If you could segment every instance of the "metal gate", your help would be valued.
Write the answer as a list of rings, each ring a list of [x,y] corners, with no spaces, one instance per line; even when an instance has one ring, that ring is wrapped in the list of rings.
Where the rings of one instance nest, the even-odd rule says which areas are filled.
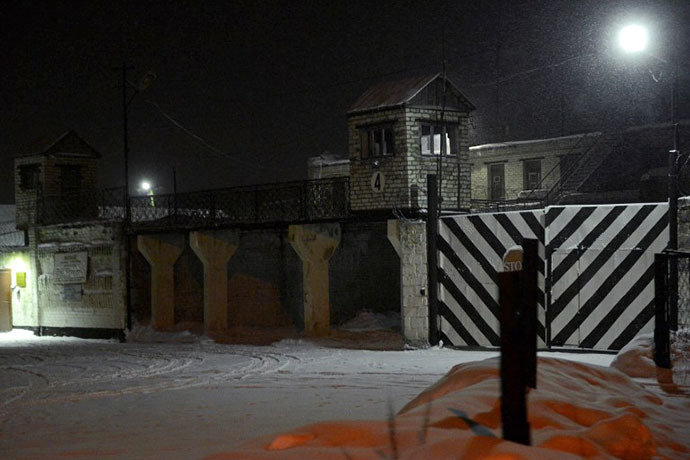
[[[446,217],[440,219],[437,245],[439,254],[438,263],[440,334],[444,343],[460,346],[499,346],[499,340],[497,272],[502,271],[502,258],[506,251],[513,246],[520,245],[523,238],[537,239],[539,243],[538,283],[539,287],[538,326],[539,346],[544,346],[546,338],[545,325],[545,281],[544,214],[542,210]]]
[[[539,346],[572,347],[616,350],[621,348],[641,330],[651,330],[654,312],[654,254],[663,250],[668,241],[667,203],[582,206],[556,206],[540,210],[455,216],[440,218],[438,240],[438,306],[441,340],[456,346],[497,346],[499,342],[497,274],[502,268],[502,257],[511,246],[520,244],[523,238],[538,238],[540,255],[539,278]]]

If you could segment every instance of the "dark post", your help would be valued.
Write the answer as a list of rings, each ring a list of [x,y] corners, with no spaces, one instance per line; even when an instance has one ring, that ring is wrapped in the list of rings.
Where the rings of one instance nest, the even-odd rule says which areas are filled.
[[[427,238],[427,253],[428,285],[429,338],[429,342],[432,346],[437,345],[439,341],[438,318],[438,277],[437,270],[438,264],[437,245],[438,223],[438,195],[436,175],[427,175],[427,204],[428,210],[426,226]]]
[[[530,446],[530,427],[527,419],[526,396],[525,392],[526,388],[525,370],[521,346],[519,317],[516,313],[522,300],[520,299],[522,289],[520,285],[521,277],[519,272],[503,272],[498,274],[500,310],[499,315],[501,333],[500,342],[501,353],[500,364],[501,390],[501,409],[502,431],[504,439]]]
[[[678,121],[678,101],[680,62],[680,54],[678,50],[678,41],[681,37],[679,29],[676,29],[676,44],[671,61],[671,67],[673,73],[671,103],[671,118],[673,130],[673,149],[669,151],[669,174],[668,187],[669,209],[669,240],[668,249],[675,251],[678,247],[678,198],[679,194],[678,179],[678,163],[680,159]],[[678,314],[678,260],[674,257],[669,258],[670,270],[667,287],[669,292],[668,299],[669,303],[668,310],[668,317],[669,325],[672,330],[678,330],[677,318]]]
[[[655,314],[654,337],[654,359],[656,366],[668,369],[671,369],[670,354],[670,331],[668,317],[668,311],[666,304],[668,297],[666,278],[668,271],[669,256],[665,254],[655,254]]]
[[[521,316],[521,326],[524,351],[523,359],[525,365],[526,379],[525,384],[530,387],[536,389],[537,353],[537,304],[538,282],[538,240],[532,239],[525,239],[522,244],[523,250],[523,258],[522,271],[520,272],[520,281],[522,288],[522,294],[520,297],[521,304],[518,310]]]

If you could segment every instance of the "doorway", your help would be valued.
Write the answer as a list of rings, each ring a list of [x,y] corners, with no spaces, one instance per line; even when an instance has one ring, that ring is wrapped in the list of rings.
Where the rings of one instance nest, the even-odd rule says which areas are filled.
[[[490,200],[505,200],[505,178],[504,163],[489,164],[489,178],[490,196]]]
[[[7,332],[12,330],[12,322],[11,299],[12,295],[11,284],[11,269],[0,269],[0,332]]]

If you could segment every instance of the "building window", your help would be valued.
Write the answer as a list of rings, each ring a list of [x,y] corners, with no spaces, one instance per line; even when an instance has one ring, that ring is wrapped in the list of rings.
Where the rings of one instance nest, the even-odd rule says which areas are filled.
[[[30,164],[28,165],[23,165],[19,166],[20,189],[25,190],[34,190],[38,188],[39,182],[39,178],[40,166],[37,164]]]
[[[531,190],[535,189],[539,187],[541,182],[541,160],[527,160],[523,162],[523,186],[525,190]]]
[[[364,128],[360,130],[361,148],[361,158],[364,159],[372,157],[392,156],[394,152],[393,131],[392,126],[387,125],[385,126],[376,126]]]
[[[421,123],[421,134],[420,138],[422,155],[456,155],[458,147],[457,136],[457,126],[426,123]]]
[[[496,164],[488,164],[489,172],[489,196],[490,200],[505,200],[505,171],[504,164],[500,163]]]
[[[82,178],[80,166],[72,165],[60,165],[60,180],[61,194],[66,195],[79,193],[81,190],[81,184]]]

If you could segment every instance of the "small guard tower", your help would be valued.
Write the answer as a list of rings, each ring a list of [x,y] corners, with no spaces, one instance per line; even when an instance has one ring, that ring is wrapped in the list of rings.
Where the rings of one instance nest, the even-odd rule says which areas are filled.
[[[439,181],[443,209],[462,210],[470,207],[470,169],[468,143],[469,114],[475,108],[454,85],[440,74],[391,82],[385,82],[368,89],[348,111],[348,125],[350,172],[350,202],[352,211],[406,211],[414,214],[427,207],[426,175],[440,173]]]
[[[16,221],[17,229],[26,230],[29,226],[47,223],[58,223],[62,221],[86,220],[97,217],[97,209],[95,192],[97,181],[97,163],[101,155],[74,131],[68,131],[47,147],[36,152],[15,157],[15,187]]]

